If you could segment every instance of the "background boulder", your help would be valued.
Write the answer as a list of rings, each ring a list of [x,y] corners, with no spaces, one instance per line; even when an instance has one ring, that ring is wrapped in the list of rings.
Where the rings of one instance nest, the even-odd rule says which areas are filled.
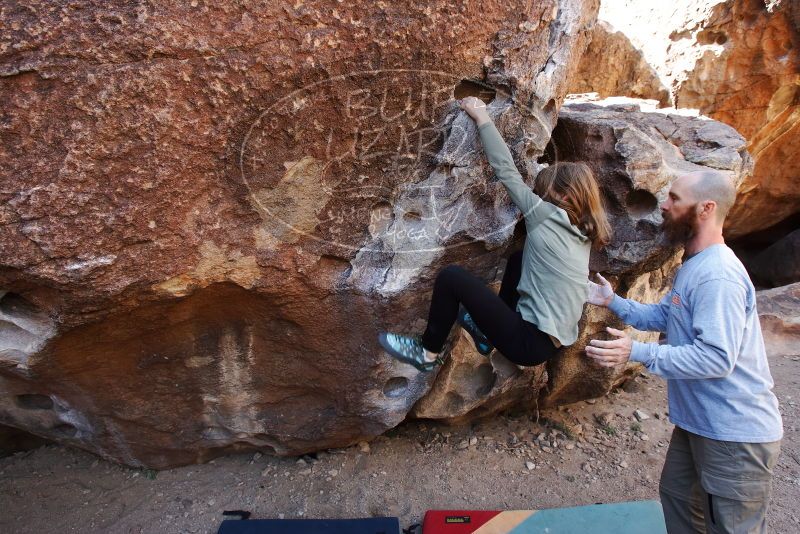
[[[750,272],[756,282],[771,287],[786,285],[796,282],[800,282],[800,230],[795,230],[777,241],[749,261],[747,265]]]
[[[599,53],[582,63],[572,85],[572,92],[596,91],[602,96],[616,95],[652,98],[676,108],[695,108],[702,114],[732,126],[747,139],[749,151],[755,162],[754,171],[741,188],[737,202],[727,221],[726,236],[736,238],[772,226],[800,212],[800,192],[797,166],[791,163],[800,149],[800,3],[792,0],[759,1],[747,0],[680,0],[672,2],[645,2],[637,0],[602,0],[599,23],[592,33],[601,43],[609,43],[610,54]],[[664,89],[670,94],[665,102]]]
[[[785,356],[796,358],[800,357],[800,282],[768,290],[759,291],[757,295],[757,305],[762,329],[768,354],[772,357]]]
[[[637,49],[626,34],[615,29],[613,22],[598,20],[590,35],[590,42],[570,86],[571,93],[596,93],[602,98],[621,96],[657,100],[661,106],[668,106],[671,102],[671,92],[664,86],[659,74],[647,61],[642,51]]]

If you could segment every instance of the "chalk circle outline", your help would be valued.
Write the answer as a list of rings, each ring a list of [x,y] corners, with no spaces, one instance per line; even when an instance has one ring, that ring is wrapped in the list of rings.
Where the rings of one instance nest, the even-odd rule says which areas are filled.
[[[239,153],[239,167],[241,179],[248,192],[248,196],[256,205],[259,211],[277,221],[294,233],[324,244],[330,245],[354,252],[365,252],[386,253],[384,249],[371,249],[366,243],[358,246],[341,243],[321,238],[309,232],[296,228],[273,213],[259,201],[252,188],[245,171],[245,155],[247,151],[247,146],[256,128],[268,114],[299,94],[306,93],[318,86],[333,83],[350,78],[362,76],[374,76],[384,74],[420,74],[440,76],[453,80],[456,84],[462,82],[464,78],[448,72],[425,69],[412,69],[398,68],[396,69],[379,69],[356,71],[323,79],[297,89],[280,98],[259,114],[249,127],[242,141]],[[481,241],[481,237],[475,237],[470,240],[431,248],[417,248],[410,250],[394,250],[393,254],[404,253],[435,252],[470,245],[475,242]],[[498,94],[510,99],[513,105],[518,106],[511,95],[504,87],[495,87],[479,80],[472,79],[468,81],[491,90]],[[519,221],[514,221],[482,236],[484,238],[499,233],[507,231],[509,226],[515,226]],[[328,161],[322,167],[322,175],[332,162]],[[387,200],[376,197],[378,202]],[[366,241],[374,239],[367,236]],[[368,187],[382,187],[380,186],[364,186]]]

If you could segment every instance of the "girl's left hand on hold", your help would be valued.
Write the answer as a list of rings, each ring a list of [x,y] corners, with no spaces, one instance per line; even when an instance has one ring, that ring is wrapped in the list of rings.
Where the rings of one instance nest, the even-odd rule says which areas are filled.
[[[613,289],[610,283],[599,272],[596,273],[596,277],[600,284],[588,280],[588,291],[587,302],[594,305],[607,307],[612,302],[614,295]]]

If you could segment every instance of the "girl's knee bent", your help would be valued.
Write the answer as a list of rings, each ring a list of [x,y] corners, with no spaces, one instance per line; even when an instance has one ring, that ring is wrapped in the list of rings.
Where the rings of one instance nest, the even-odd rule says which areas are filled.
[[[467,272],[464,268],[458,265],[454,264],[450,264],[441,269],[437,275],[437,279],[453,279],[461,277]]]

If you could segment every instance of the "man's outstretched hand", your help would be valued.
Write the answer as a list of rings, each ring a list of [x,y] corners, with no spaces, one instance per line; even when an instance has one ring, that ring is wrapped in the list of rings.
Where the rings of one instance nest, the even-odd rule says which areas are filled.
[[[623,331],[608,327],[607,332],[616,337],[616,339],[604,341],[605,340],[591,340],[589,344],[585,347],[586,354],[598,364],[607,367],[612,367],[626,363],[629,360],[632,346],[632,339]]]
[[[470,96],[458,101],[460,108],[464,110],[476,123],[479,126],[491,120],[486,109],[486,104],[478,98],[473,96]]]
[[[614,295],[613,289],[610,283],[597,272],[596,276],[600,284],[595,283],[590,280],[588,282],[588,293],[587,302],[593,305],[607,307],[612,302]]]

